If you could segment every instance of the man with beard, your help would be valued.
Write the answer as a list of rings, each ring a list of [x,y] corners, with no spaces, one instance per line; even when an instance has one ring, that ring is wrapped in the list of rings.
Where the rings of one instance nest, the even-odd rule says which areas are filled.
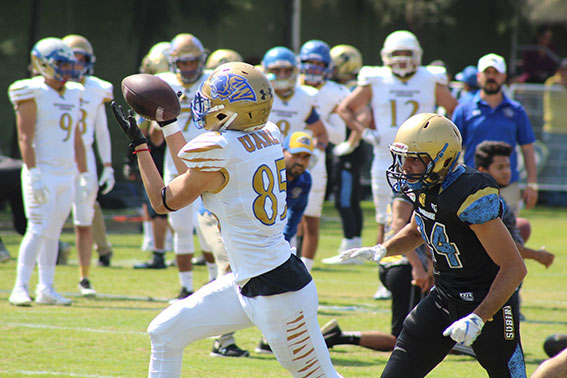
[[[489,140],[506,142],[514,148],[510,158],[512,175],[509,187],[501,189],[501,194],[513,211],[517,214],[519,202],[522,198],[527,208],[531,208],[536,204],[538,194],[537,175],[534,148],[535,137],[529,120],[523,106],[519,103],[508,98],[502,91],[502,87],[506,79],[506,64],[504,58],[495,54],[487,54],[478,60],[478,83],[481,89],[471,100],[458,106],[453,114],[453,121],[458,127],[463,139],[464,163],[470,167],[474,167],[474,156],[476,148],[481,142]],[[519,185],[518,157],[515,149],[516,145],[520,145],[527,172],[527,186],[522,194]]]
[[[284,230],[284,237],[289,242],[296,234],[298,225],[301,220],[307,204],[308,196],[312,183],[311,174],[307,170],[314,147],[313,141],[310,135],[304,132],[297,131],[287,136],[283,145],[286,169],[287,189],[287,213],[288,220]]]

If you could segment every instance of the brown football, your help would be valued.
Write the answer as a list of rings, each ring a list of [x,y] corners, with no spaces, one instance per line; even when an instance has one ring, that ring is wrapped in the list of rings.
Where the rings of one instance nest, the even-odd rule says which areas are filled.
[[[166,121],[176,118],[180,112],[180,105],[178,97],[171,87],[163,80],[153,75],[147,74],[136,74],[125,77],[122,81],[121,86],[123,97],[133,111],[147,119],[158,121]]]

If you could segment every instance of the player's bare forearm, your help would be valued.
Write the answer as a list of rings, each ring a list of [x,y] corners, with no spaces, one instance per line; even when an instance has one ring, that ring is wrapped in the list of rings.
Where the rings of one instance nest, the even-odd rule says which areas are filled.
[[[36,106],[34,101],[26,101],[17,104],[16,111],[16,120],[18,135],[18,144],[24,164],[29,168],[36,167],[35,151],[33,147],[33,142],[35,135]]]
[[[409,223],[390,239],[386,241],[383,245],[387,250],[386,256],[396,255],[400,254],[404,254],[414,250],[418,247],[424,243],[424,241],[421,235],[417,229],[417,224],[412,216],[412,221]]]
[[[340,116],[350,129],[360,134],[364,131],[365,125],[357,119],[357,116],[370,101],[372,96],[372,92],[369,86],[362,87],[358,87],[343,100],[336,108],[336,113]]]
[[[75,145],[75,158],[78,168],[79,172],[83,173],[87,171],[86,150],[84,145],[80,131],[80,127],[77,125],[75,132],[74,147]]]
[[[186,144],[186,140],[182,132],[179,131],[165,138],[168,148],[170,154],[172,158],[178,173],[180,174],[184,173],[187,169],[186,165],[183,162],[178,156],[178,154],[182,147]]]
[[[164,214],[169,211],[163,206],[161,195],[161,191],[164,185],[163,180],[153,160],[147,144],[143,143],[136,147],[136,154],[141,178],[152,207],[157,213]]]
[[[477,237],[494,263],[499,266],[499,270],[494,280],[486,297],[474,311],[479,316],[486,322],[502,307],[511,296],[519,285],[527,273],[527,270],[514,241],[500,218],[497,218],[482,224],[476,224],[470,226]]]

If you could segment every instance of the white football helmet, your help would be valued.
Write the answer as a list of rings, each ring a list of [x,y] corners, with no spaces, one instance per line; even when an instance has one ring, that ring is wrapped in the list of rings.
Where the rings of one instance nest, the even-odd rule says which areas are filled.
[[[62,39],[65,44],[69,46],[72,50],[74,54],[79,54],[84,55],[85,61],[80,70],[77,70],[78,78],[80,79],[86,75],[92,75],[94,72],[94,66],[96,59],[91,43],[84,37],[80,35],[71,34],[66,36]],[[80,66],[80,63],[76,64]]]
[[[249,64],[240,62],[231,62],[222,65],[212,72],[208,79],[201,84],[191,104],[193,119],[198,127],[213,131],[234,130],[243,130],[261,128],[267,123],[273,103],[273,89],[267,77],[253,66]]]
[[[190,84],[196,81],[201,75],[204,68],[206,56],[206,52],[202,44],[198,38],[191,34],[185,33],[176,35],[171,42],[171,44],[168,56],[172,72],[176,73],[181,81],[186,84]],[[196,69],[192,70],[181,70],[178,65],[178,63],[183,61],[197,61],[198,65]]]
[[[384,65],[389,66],[396,75],[403,77],[414,73],[421,64],[422,51],[419,42],[414,34],[405,30],[399,30],[388,35],[384,42],[384,45],[381,51],[381,57]],[[406,53],[409,55],[402,55]]]
[[[71,48],[64,43],[61,39],[49,37],[41,40],[36,43],[32,49],[31,54],[31,60],[34,71],[46,78],[53,79],[64,82],[76,76],[74,72],[75,57]],[[60,67],[64,64],[70,67],[65,69]]]

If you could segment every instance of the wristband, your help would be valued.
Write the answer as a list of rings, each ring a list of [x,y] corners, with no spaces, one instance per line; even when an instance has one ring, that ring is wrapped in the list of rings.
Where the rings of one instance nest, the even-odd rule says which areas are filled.
[[[152,151],[148,148],[144,148],[136,150],[135,150],[131,153],[136,154],[140,152],[146,151],[150,152]]]
[[[533,182],[529,182],[528,184],[527,182],[527,187],[536,191],[539,189],[538,184],[538,183]]]
[[[177,121],[170,123],[162,127],[161,127],[164,137],[167,137],[179,131],[180,131],[180,129]]]

